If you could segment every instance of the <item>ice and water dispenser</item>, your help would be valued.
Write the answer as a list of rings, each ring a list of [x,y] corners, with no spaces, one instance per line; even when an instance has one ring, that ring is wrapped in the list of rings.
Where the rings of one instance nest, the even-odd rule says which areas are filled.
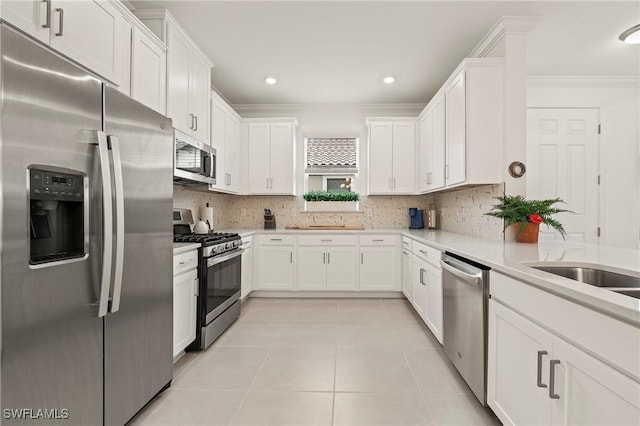
[[[84,257],[86,253],[85,242],[85,205],[84,174],[69,170],[57,171],[53,168],[46,168],[42,166],[30,166],[28,170],[29,178],[30,234],[30,265],[37,265]]]

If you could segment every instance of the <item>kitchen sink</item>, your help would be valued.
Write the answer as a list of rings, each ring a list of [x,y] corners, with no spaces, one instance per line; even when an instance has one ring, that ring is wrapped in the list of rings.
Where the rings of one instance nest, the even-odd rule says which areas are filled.
[[[621,294],[640,299],[640,277],[618,273],[591,267],[577,266],[569,266],[571,265],[562,266],[529,265],[534,269],[543,271],[594,286],[603,288]]]

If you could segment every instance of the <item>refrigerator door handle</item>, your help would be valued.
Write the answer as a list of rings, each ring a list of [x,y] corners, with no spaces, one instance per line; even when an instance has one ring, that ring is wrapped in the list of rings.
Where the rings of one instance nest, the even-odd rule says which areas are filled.
[[[113,220],[113,211],[111,185],[111,172],[109,158],[107,136],[101,131],[97,131],[98,149],[102,178],[102,186],[103,218],[104,225],[103,234],[103,253],[100,294],[99,299],[98,317],[103,317],[107,314],[111,279],[113,246],[112,248]]]
[[[124,215],[124,191],[121,156],[119,142],[117,136],[109,136],[108,138],[113,156],[115,191],[115,197],[116,203],[115,207],[116,215],[116,238],[114,278],[114,284],[110,312],[114,313],[118,311],[120,305],[123,273],[124,247],[125,226]]]

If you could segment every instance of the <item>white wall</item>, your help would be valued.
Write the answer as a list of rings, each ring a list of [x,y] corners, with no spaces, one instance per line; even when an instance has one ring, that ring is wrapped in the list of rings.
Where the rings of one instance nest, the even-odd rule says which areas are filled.
[[[633,248],[640,248],[640,86],[637,79],[629,78],[548,78],[536,77],[529,80],[527,96],[528,107],[587,107],[598,108],[602,132],[599,139],[600,147],[600,173],[602,177],[600,197],[600,225],[602,232],[600,240],[601,244]]]

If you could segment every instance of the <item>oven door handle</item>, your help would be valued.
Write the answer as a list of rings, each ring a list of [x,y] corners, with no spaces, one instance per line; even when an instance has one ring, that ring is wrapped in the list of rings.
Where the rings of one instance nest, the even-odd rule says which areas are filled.
[[[223,256],[213,257],[207,259],[207,267],[210,267],[221,263],[230,260],[239,256],[241,256],[244,251],[245,250],[241,248],[241,249],[236,250],[229,254]]]

